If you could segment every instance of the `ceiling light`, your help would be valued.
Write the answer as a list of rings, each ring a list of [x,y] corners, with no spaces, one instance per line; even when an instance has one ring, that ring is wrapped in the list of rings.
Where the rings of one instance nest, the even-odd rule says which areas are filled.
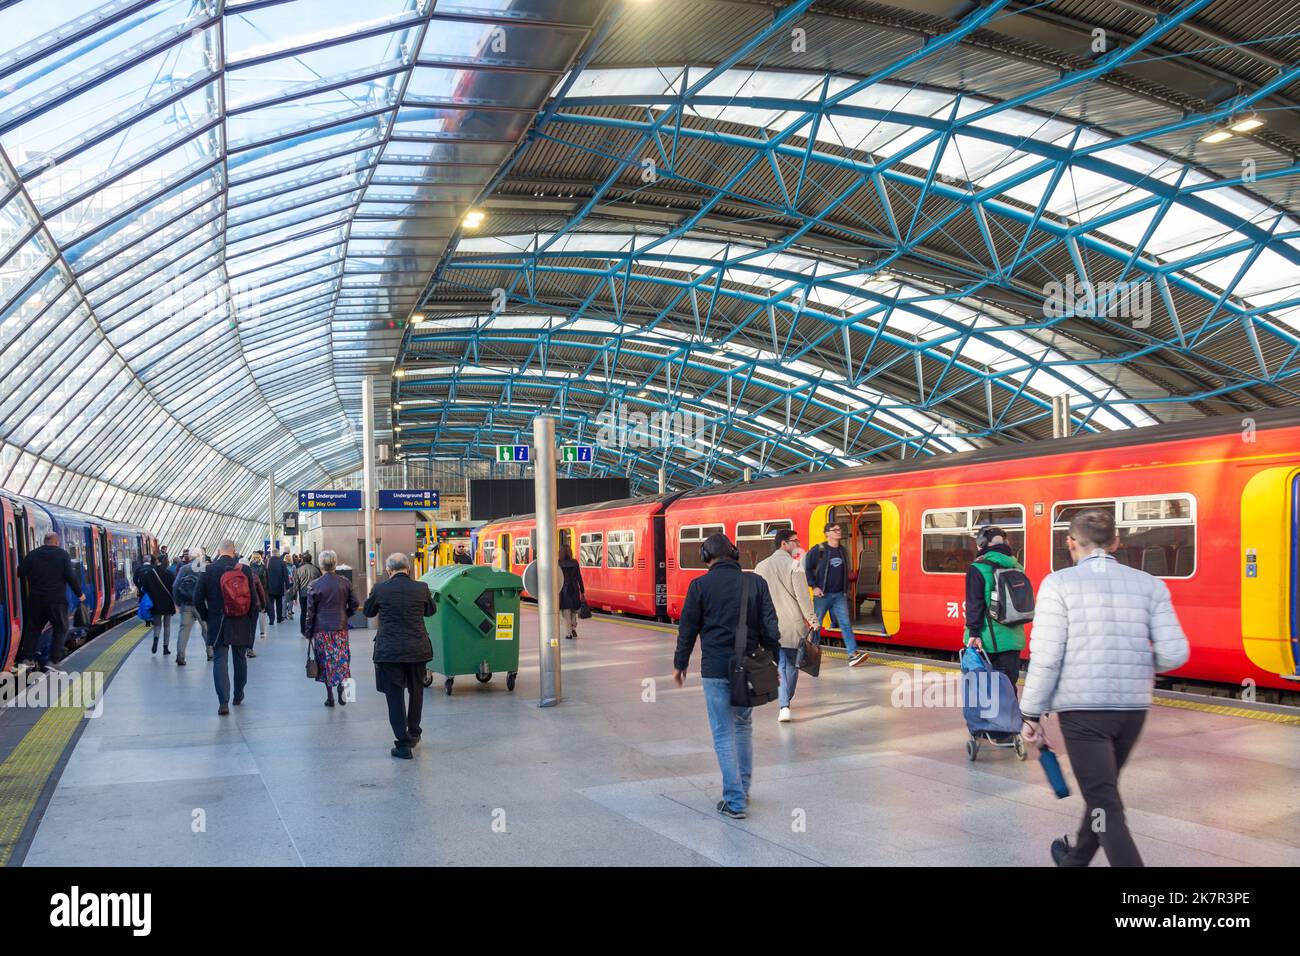
[[[1233,136],[1232,132],[1226,129],[1219,129],[1210,133],[1202,138],[1201,142],[1209,144],[1216,144],[1228,140]]]
[[[393,407],[396,410],[400,411],[402,408],[402,404],[400,403],[395,403]]]
[[[406,369],[401,368],[394,370],[393,375],[399,378],[405,377],[406,373]]]
[[[418,324],[424,321],[424,315],[420,313],[414,313],[411,317],[412,324]]]
[[[483,222],[486,214],[481,210],[472,210],[467,212],[462,222],[463,226],[468,229],[473,229],[479,227]]]
[[[1264,121],[1254,114],[1249,116],[1243,117],[1230,124],[1229,128],[1232,132],[1239,133],[1243,133],[1251,131],[1263,125]]]

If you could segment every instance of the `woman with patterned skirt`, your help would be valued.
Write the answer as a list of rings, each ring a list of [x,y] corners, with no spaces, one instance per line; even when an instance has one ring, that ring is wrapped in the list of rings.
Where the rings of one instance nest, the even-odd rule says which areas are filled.
[[[318,664],[317,680],[325,684],[327,692],[325,706],[333,707],[335,703],[334,687],[338,687],[338,705],[346,705],[345,682],[351,682],[348,620],[358,609],[358,601],[348,579],[336,573],[337,557],[335,552],[327,550],[318,554],[318,563],[322,575],[312,582],[307,593],[306,635],[313,643],[313,651]]]

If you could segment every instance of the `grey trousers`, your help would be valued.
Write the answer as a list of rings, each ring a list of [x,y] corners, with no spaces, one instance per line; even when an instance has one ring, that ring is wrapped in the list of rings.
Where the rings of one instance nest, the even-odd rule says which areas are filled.
[[[177,656],[183,659],[186,653],[186,649],[191,632],[195,623],[199,625],[201,635],[206,646],[208,642],[206,620],[198,614],[194,605],[182,605],[180,609],[180,618],[178,634],[178,641]]]
[[[171,621],[172,615],[167,615],[153,614],[151,623],[153,632],[152,641],[156,644],[161,636],[164,647],[168,647],[170,643]]]

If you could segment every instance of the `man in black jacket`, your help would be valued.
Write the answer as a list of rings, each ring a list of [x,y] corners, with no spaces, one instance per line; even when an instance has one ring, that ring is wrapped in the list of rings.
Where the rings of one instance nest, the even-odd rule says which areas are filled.
[[[233,540],[226,538],[219,547],[218,555],[201,575],[195,592],[195,608],[208,622],[208,632],[214,652],[213,670],[215,690],[219,700],[218,715],[229,714],[228,703],[242,705],[247,677],[247,652],[254,645],[259,609],[255,596],[256,591],[252,572],[246,565],[241,566],[236,559],[236,546]],[[221,585],[221,576],[230,571],[243,573],[248,589],[248,614],[237,616],[226,615]],[[233,655],[234,689],[231,699],[230,675],[227,659]]]
[[[78,600],[85,601],[81,581],[67,551],[61,548],[59,534],[50,533],[45,536],[43,545],[27,553],[19,564],[18,575],[27,583],[27,597],[17,663],[32,666],[43,671],[58,667],[38,664],[36,654],[40,636],[47,622],[51,627],[53,635],[49,665],[57,665],[63,658],[69,627],[67,590],[71,590]]]
[[[386,695],[390,722],[395,735],[391,756],[403,759],[413,758],[412,748],[421,738],[421,719],[426,665],[432,658],[431,645],[424,620],[436,611],[427,583],[410,579],[408,557],[395,552],[386,559],[387,580],[377,585],[365,602],[363,610],[366,617],[379,617],[373,659],[375,664],[377,689]],[[405,701],[409,693],[409,707]]]
[[[283,599],[287,587],[289,573],[285,562],[280,554],[273,552],[267,562],[266,577],[266,588],[268,596],[268,605],[267,612],[269,624],[273,626],[285,619]]]
[[[731,705],[730,662],[735,654],[743,580],[738,551],[725,534],[713,534],[702,543],[701,554],[709,572],[690,582],[681,614],[674,663],[674,680],[681,687],[697,637],[701,646],[701,676],[714,745],[723,780],[724,799],[717,804],[718,812],[735,819],[745,818],[752,771],[752,708]],[[758,575],[748,574],[749,590],[746,618],[746,654],[753,653],[759,644],[768,649],[774,659],[780,654],[780,637],[776,613],[766,581]]]

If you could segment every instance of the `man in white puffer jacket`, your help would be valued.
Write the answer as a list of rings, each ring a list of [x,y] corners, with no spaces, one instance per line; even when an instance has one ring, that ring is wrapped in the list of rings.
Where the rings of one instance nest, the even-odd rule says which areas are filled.
[[[1165,582],[1143,571],[1122,565],[1112,556],[1119,544],[1113,512],[1090,510],[1077,514],[1070,524],[1068,546],[1076,566],[1050,574],[1039,587],[1030,646],[1031,658],[1020,706],[1025,719],[1024,738],[1032,743],[1041,740],[1040,719],[1049,712],[1057,712],[1072,768],[1085,800],[1085,813],[1073,847],[1067,837],[1052,841],[1052,858],[1060,866],[1087,866],[1100,845],[1112,866],[1142,866],[1142,859],[1128,829],[1118,787],[1118,775],[1138,739],[1151,702],[1154,675],[1183,666],[1189,656],[1188,642],[1177,619]]]

